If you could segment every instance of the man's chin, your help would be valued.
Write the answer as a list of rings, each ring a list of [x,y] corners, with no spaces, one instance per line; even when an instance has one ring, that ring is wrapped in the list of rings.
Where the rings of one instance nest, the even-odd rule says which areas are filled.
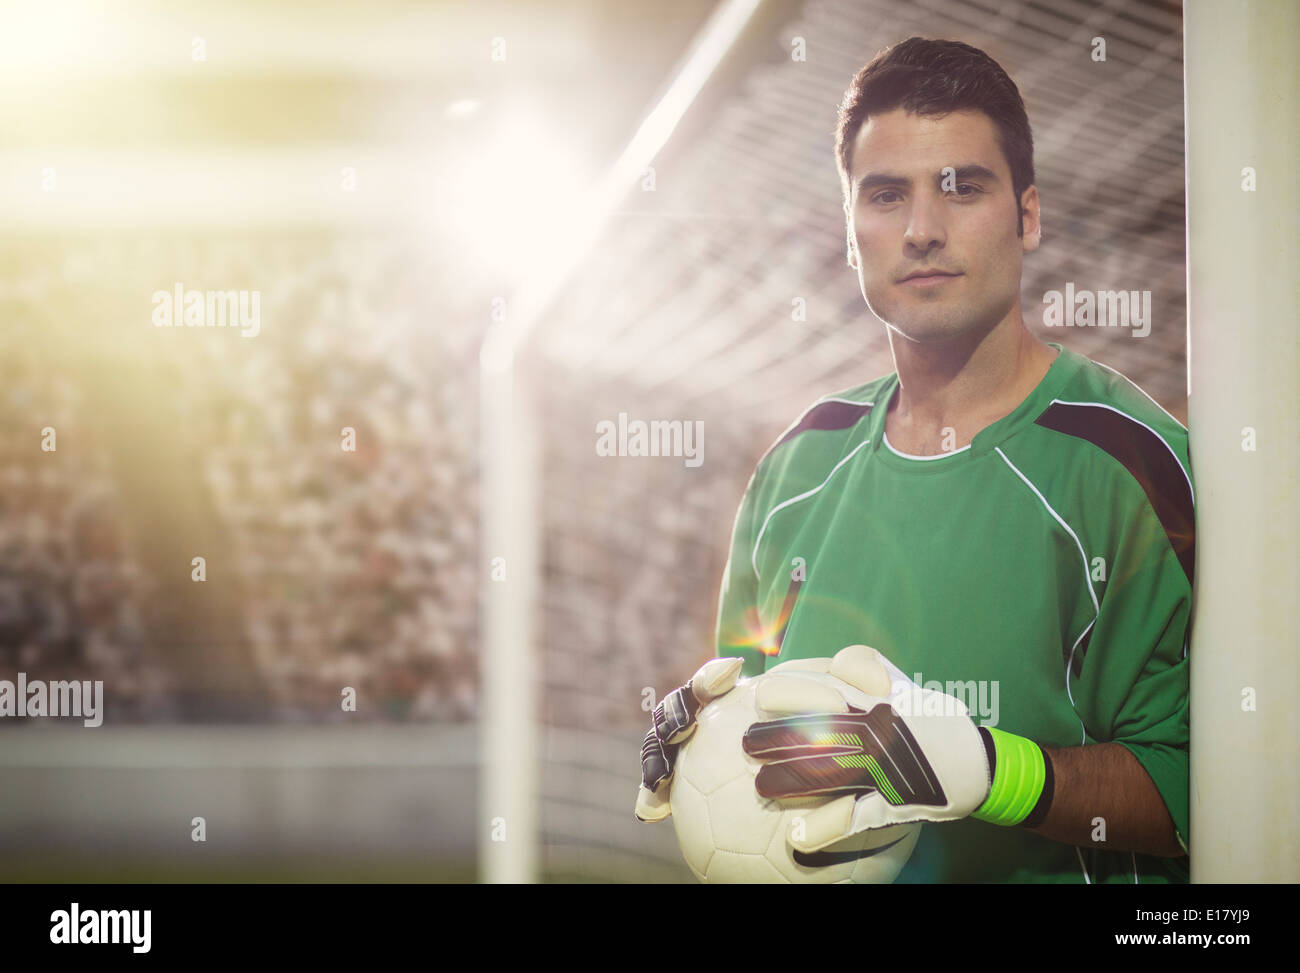
[[[941,345],[970,336],[972,330],[968,324],[956,324],[949,322],[931,322],[904,321],[900,323],[888,323],[888,327],[899,337],[918,345]]]

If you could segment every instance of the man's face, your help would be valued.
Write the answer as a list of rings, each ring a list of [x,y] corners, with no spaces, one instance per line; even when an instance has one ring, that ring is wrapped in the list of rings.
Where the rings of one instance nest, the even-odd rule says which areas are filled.
[[[1019,202],[1014,195],[1009,166],[997,144],[995,127],[989,116],[977,111],[954,112],[943,117],[921,117],[899,109],[867,119],[854,142],[850,173],[851,199],[846,206],[851,265],[857,269],[862,295],[873,313],[902,336],[921,343],[986,333],[1018,306],[1023,254],[1037,248],[1040,233],[1036,189],[1029,187]],[[924,269],[953,275],[906,281],[906,277]],[[1024,238],[1017,235],[1019,205],[1025,207]]]

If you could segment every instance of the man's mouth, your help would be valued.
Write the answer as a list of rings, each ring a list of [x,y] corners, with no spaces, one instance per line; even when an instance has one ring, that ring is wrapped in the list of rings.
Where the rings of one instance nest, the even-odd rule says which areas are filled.
[[[961,275],[938,271],[920,271],[905,278],[901,283],[908,286],[919,287],[934,286],[953,279]]]

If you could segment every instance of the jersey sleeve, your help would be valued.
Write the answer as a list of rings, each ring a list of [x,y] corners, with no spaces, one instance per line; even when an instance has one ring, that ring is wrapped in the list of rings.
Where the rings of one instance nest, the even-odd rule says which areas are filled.
[[[759,648],[761,627],[758,605],[757,582],[751,559],[755,530],[754,519],[757,500],[757,471],[751,478],[743,496],[734,522],[728,559],[722,578],[715,635],[716,655],[720,657],[738,657],[745,659],[741,675],[750,676],[762,673],[765,668],[765,657]]]
[[[1120,743],[1133,753],[1155,784],[1172,818],[1180,842],[1186,851],[1189,819],[1188,701],[1189,672],[1186,654],[1191,613],[1191,581],[1187,572],[1193,541],[1191,526],[1172,532],[1162,521],[1139,488],[1136,500],[1115,496],[1117,538],[1105,582],[1098,586],[1099,609],[1086,652],[1072,678],[1076,707],[1090,736],[1096,741]],[[1191,509],[1189,479],[1187,507]]]

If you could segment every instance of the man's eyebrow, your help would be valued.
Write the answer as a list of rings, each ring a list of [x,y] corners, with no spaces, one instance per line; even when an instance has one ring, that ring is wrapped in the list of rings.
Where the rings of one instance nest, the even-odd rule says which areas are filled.
[[[913,182],[909,177],[885,172],[865,174],[857,183],[858,194],[882,187],[899,187],[910,188]],[[977,179],[989,182],[997,182],[996,174],[984,166],[973,164],[954,167],[954,180],[959,181],[970,179]],[[936,183],[942,182],[943,170],[935,174]]]

